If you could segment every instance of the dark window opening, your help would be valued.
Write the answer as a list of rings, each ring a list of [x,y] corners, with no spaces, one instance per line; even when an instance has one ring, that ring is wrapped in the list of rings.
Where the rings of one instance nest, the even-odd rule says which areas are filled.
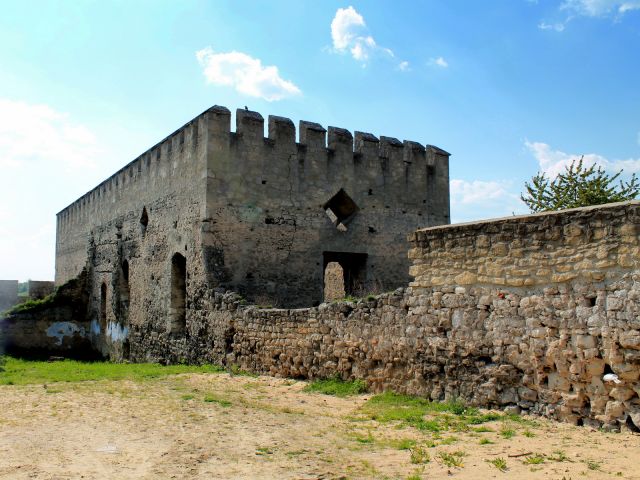
[[[100,291],[100,307],[99,318],[100,330],[103,335],[106,331],[107,321],[107,285],[104,283],[102,283]]]
[[[118,317],[121,324],[126,325],[128,321],[130,294],[129,269],[129,265],[126,259],[122,264],[120,273],[119,284],[119,313]]]
[[[596,305],[596,297],[588,297],[585,299],[588,307],[595,307]]]
[[[363,253],[337,252],[323,252],[323,272],[326,272],[330,263],[337,263],[342,270],[343,290],[346,296],[353,295],[360,296],[366,292],[366,268],[367,254]]]
[[[172,258],[171,265],[171,306],[170,310],[171,328],[171,333],[181,334],[185,331],[186,327],[186,258],[177,252]]]
[[[149,222],[148,214],[145,206],[144,208],[143,206],[143,210],[141,215],[140,222],[142,236],[144,236]]]
[[[328,202],[323,205],[325,212],[335,227],[341,231],[346,231],[347,229],[346,225],[353,217],[359,209],[355,203],[343,189],[340,189]]]

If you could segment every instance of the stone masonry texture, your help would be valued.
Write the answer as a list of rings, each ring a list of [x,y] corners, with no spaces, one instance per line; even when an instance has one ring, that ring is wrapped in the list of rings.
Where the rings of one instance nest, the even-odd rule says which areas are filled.
[[[59,285],[72,278],[74,295],[54,294],[55,311],[13,313],[0,324],[6,344],[15,336],[25,346],[44,329],[49,340],[63,347],[85,340],[99,353],[114,360],[199,363],[210,362],[272,375],[300,378],[340,377],[365,380],[373,392],[390,389],[438,400],[459,399],[476,406],[517,409],[566,421],[614,429],[640,426],[640,201],[448,226],[448,155],[439,149],[362,134],[329,128],[328,145],[324,127],[301,121],[298,144],[289,119],[269,117],[269,138],[262,138],[263,118],[255,112],[238,111],[236,133],[229,132],[229,110],[215,106],[58,214],[56,281]],[[347,295],[359,286],[362,300],[323,302],[324,267],[339,262]],[[30,332],[21,331],[21,325],[32,325]],[[439,225],[417,230],[420,225]]]
[[[390,389],[440,400],[457,398],[474,405],[502,408],[506,406],[567,421],[617,429],[624,424],[640,425],[640,310],[639,255],[640,203],[620,204],[421,230],[411,235],[414,282],[406,289],[354,302],[325,303],[313,309],[262,309],[244,305],[242,298],[230,292],[202,296],[183,337],[173,338],[154,325],[131,325],[131,355],[135,361],[212,362],[232,365],[260,373],[298,378],[328,377],[337,374],[346,379],[365,379],[373,392]],[[620,383],[603,381],[605,373],[616,373]]]
[[[267,123],[268,137],[264,138],[265,119],[257,112],[237,110],[235,132],[231,131],[231,114],[225,107],[212,107],[145,153],[58,214],[56,256],[56,285],[75,277],[88,264],[94,287],[91,303],[97,309],[100,285],[105,283],[110,300],[122,291],[122,264],[127,261],[132,300],[128,313],[131,317],[162,317],[169,301],[168,264],[176,252],[186,257],[189,292],[204,287],[236,290],[251,301],[285,307],[317,305],[323,300],[324,267],[333,260],[348,268],[349,289],[391,290],[409,282],[406,236],[417,228],[449,223],[449,154],[436,147],[358,132],[354,133],[301,120],[296,143],[296,128],[288,118],[270,116]],[[117,300],[109,301],[108,316],[113,319],[117,313]]]
[[[18,280],[0,280],[0,313],[10,308],[19,302],[18,293],[18,288],[19,284]]]

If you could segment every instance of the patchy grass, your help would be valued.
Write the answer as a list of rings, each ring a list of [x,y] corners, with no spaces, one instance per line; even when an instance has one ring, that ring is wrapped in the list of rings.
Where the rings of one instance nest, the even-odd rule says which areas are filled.
[[[441,404],[411,397],[386,396],[372,402],[373,394],[340,398],[300,393],[306,383],[296,382],[293,389],[283,380],[231,376],[223,373],[168,376],[142,381],[109,381],[39,384],[32,386],[0,387],[0,430],[11,434],[0,438],[0,468],[12,478],[19,474],[14,465],[33,465],[33,471],[43,471],[54,466],[62,477],[89,478],[95,471],[95,449],[114,444],[114,431],[118,433],[118,449],[125,444],[131,462],[106,462],[103,477],[123,478],[131,473],[129,466],[136,463],[138,477],[167,478],[206,462],[207,476],[226,479],[241,460],[243,472],[257,472],[265,478],[371,478],[392,480],[450,478],[554,478],[616,478],[616,471],[632,478],[640,448],[631,433],[610,434],[539,418],[540,428],[528,427],[499,412],[480,411],[452,402]],[[433,422],[442,432],[420,431],[407,421],[414,422]],[[506,441],[499,433],[503,426],[516,430],[518,436]],[[73,424],[73,435],[69,434],[68,413],[71,408],[81,418]],[[151,426],[159,433],[155,442],[140,434]],[[506,461],[506,473],[501,472],[505,465],[487,462],[499,457]],[[77,461],[63,462],[70,450],[77,456]],[[369,418],[372,413],[383,419],[397,419],[385,423]],[[537,435],[533,439],[523,436],[527,427]],[[231,430],[235,432],[233,442],[215,440],[228,437]],[[470,423],[487,418],[497,418],[489,424]],[[552,452],[557,449],[565,449],[567,454]],[[159,447],[167,455],[158,455]],[[352,423],[354,415],[361,421]],[[455,430],[467,426],[466,432]]]
[[[375,420],[382,423],[395,422],[415,427],[420,430],[435,433],[450,431],[461,431],[488,432],[493,430],[486,427],[471,427],[488,422],[511,419],[512,417],[493,412],[481,413],[476,407],[469,407],[458,401],[440,402],[435,402],[419,397],[397,394],[390,391],[374,396],[365,403],[361,409],[361,413],[366,419]]]
[[[431,460],[430,454],[424,449],[420,447],[416,447],[410,450],[410,460],[412,464],[425,464],[430,462]]]
[[[275,452],[269,447],[260,447],[256,449],[256,455],[271,455]]]
[[[476,427],[472,429],[472,431],[478,433],[482,433],[493,432],[494,430],[486,426],[479,426],[481,427]]]
[[[533,465],[541,464],[545,462],[545,458],[544,455],[540,454],[532,454],[534,455],[527,456],[523,461],[524,464]]]
[[[204,396],[203,401],[207,403],[216,403],[223,407],[230,407],[232,404],[232,402],[226,399],[215,394],[209,393]]]
[[[565,451],[561,450],[555,450],[552,455],[548,457],[550,459],[548,460],[559,462],[570,461]]]
[[[593,460],[586,460],[585,462],[589,470],[593,470],[596,471],[601,469],[601,463]]]
[[[241,367],[235,364],[231,365],[229,370],[232,375],[243,376],[251,377],[256,379],[259,375],[255,373],[251,372],[241,369]]]
[[[5,357],[4,371],[0,371],[0,385],[18,385],[63,382],[74,382],[102,380],[131,380],[138,381],[185,373],[217,373],[224,372],[223,368],[212,365],[195,366],[183,365],[164,366],[157,364],[123,364],[104,362],[84,362],[69,360],[54,362],[22,360],[10,357]]]
[[[488,462],[489,463],[499,470],[499,471],[504,472],[507,470],[507,464],[505,459],[501,457],[491,460],[487,460]]]
[[[510,427],[506,426],[501,429],[499,433],[502,437],[506,439],[510,439],[514,437],[516,434],[516,430]]]
[[[405,439],[398,439],[390,441],[389,444],[392,447],[399,450],[409,450],[413,448],[416,444],[416,440],[404,438]]]
[[[357,434],[354,435],[353,438],[357,443],[364,444],[372,444],[374,443],[374,439],[372,433],[369,431],[366,436],[361,435]]]
[[[367,390],[365,382],[361,380],[349,381],[345,381],[338,377],[334,377],[328,379],[316,380],[308,384],[304,389],[305,392],[310,392],[319,393],[341,397],[345,397],[353,395],[358,395],[366,392]]]
[[[443,464],[450,468],[457,467],[461,468],[464,466],[462,460],[463,457],[466,456],[466,453],[462,451],[456,451],[454,452],[439,452],[438,455]]]

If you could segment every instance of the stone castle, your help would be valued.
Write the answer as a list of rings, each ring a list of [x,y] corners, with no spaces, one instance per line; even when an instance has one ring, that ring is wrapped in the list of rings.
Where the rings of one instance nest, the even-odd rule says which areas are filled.
[[[324,299],[324,273],[329,263],[340,264],[345,295],[366,291],[390,291],[408,282],[407,235],[419,227],[449,223],[448,153],[436,147],[363,133],[331,127],[327,131],[317,123],[300,121],[298,143],[291,119],[269,116],[268,139],[264,137],[264,118],[258,113],[241,109],[236,112],[236,132],[231,132],[229,109],[215,106],[194,119],[57,214],[56,284],[60,285],[79,275],[85,267],[89,275],[91,317],[98,319],[101,330],[128,328],[128,324],[149,325],[160,333],[183,335],[201,298],[217,288],[237,291],[252,302],[283,307],[300,307],[320,304]]]
[[[230,111],[216,106],[194,120],[58,214],[56,280],[60,287],[48,305],[6,317],[0,324],[0,337],[8,349],[60,353],[97,352],[114,360],[215,363],[266,374],[299,378],[339,377],[365,380],[372,391],[391,389],[436,400],[459,399],[470,404],[533,413],[585,425],[640,430],[640,201],[454,225],[449,225],[448,154],[437,148],[370,135],[329,128],[327,144],[322,126],[301,121],[298,144],[290,120],[270,116],[268,139],[263,138],[262,116],[240,109],[235,133],[230,132]],[[349,293],[360,298],[326,302],[327,291]],[[396,290],[378,295],[365,294],[375,290]]]

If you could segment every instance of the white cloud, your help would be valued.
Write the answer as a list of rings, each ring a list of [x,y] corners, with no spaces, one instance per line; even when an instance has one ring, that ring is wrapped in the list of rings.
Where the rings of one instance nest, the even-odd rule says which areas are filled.
[[[510,191],[513,182],[507,181],[488,181],[452,179],[450,183],[450,193],[452,216],[452,223],[506,216],[525,212],[524,204],[520,200],[518,195]]]
[[[398,69],[403,72],[410,71],[410,65],[408,61],[401,61],[398,65]],[[640,139],[640,135],[639,133],[639,137]]]
[[[109,164],[110,159],[90,129],[72,120],[70,116],[46,105],[0,98],[0,200],[0,274],[2,278],[26,280],[27,278],[53,280],[55,239],[55,214],[77,195],[89,189]]]
[[[331,32],[334,48],[338,50],[344,50],[348,48],[358,36],[355,32],[366,26],[362,16],[351,6],[345,8],[339,8],[336,13],[331,25]]]
[[[37,162],[40,158],[50,162],[55,162],[59,165],[70,167],[90,166],[94,165],[97,149],[95,137],[86,127],[71,122],[66,114],[60,113],[45,105],[31,104],[0,98],[0,167],[16,167]]]
[[[449,65],[447,61],[441,56],[433,58],[432,57],[429,61],[429,65],[438,67],[443,68],[448,68]]]
[[[548,144],[540,142],[532,142],[526,141],[525,145],[537,160],[540,167],[540,171],[545,173],[548,177],[553,178],[565,170],[566,167],[570,165],[572,161],[580,159],[583,154],[572,154],[557,150],[553,150]],[[640,159],[610,160],[598,154],[590,153],[592,154],[584,154],[583,162],[585,166],[597,165],[608,171],[613,173],[617,172],[622,168],[626,174],[640,173]]]
[[[372,35],[368,33],[364,19],[352,6],[345,8],[338,8],[334,17],[331,23],[331,34],[334,52],[344,53],[349,52],[354,59],[364,64],[375,54],[381,53],[394,59],[395,55],[391,49],[384,47],[378,45]]]
[[[563,32],[568,24],[577,17],[586,17],[597,18],[614,17],[617,21],[626,13],[635,10],[640,10],[640,0],[564,0],[560,5],[559,10],[565,12],[567,16],[563,21],[552,23],[548,23],[543,21],[538,24],[538,28],[542,30],[552,30],[558,32]]]
[[[196,52],[196,57],[202,68],[208,83],[223,86],[230,86],[240,93],[248,96],[260,98],[269,101],[275,101],[301,94],[301,90],[293,83],[280,77],[277,66],[263,66],[261,61],[244,53],[235,51],[224,53],[215,53],[210,46]]]
[[[550,24],[543,22],[538,23],[538,28],[542,30],[553,30],[557,32],[561,32],[565,30],[566,24],[564,23],[556,23]]]
[[[627,12],[638,9],[640,9],[640,0],[565,0],[561,5],[561,9],[567,10],[578,15],[593,17],[600,17],[612,14],[622,15]]]

